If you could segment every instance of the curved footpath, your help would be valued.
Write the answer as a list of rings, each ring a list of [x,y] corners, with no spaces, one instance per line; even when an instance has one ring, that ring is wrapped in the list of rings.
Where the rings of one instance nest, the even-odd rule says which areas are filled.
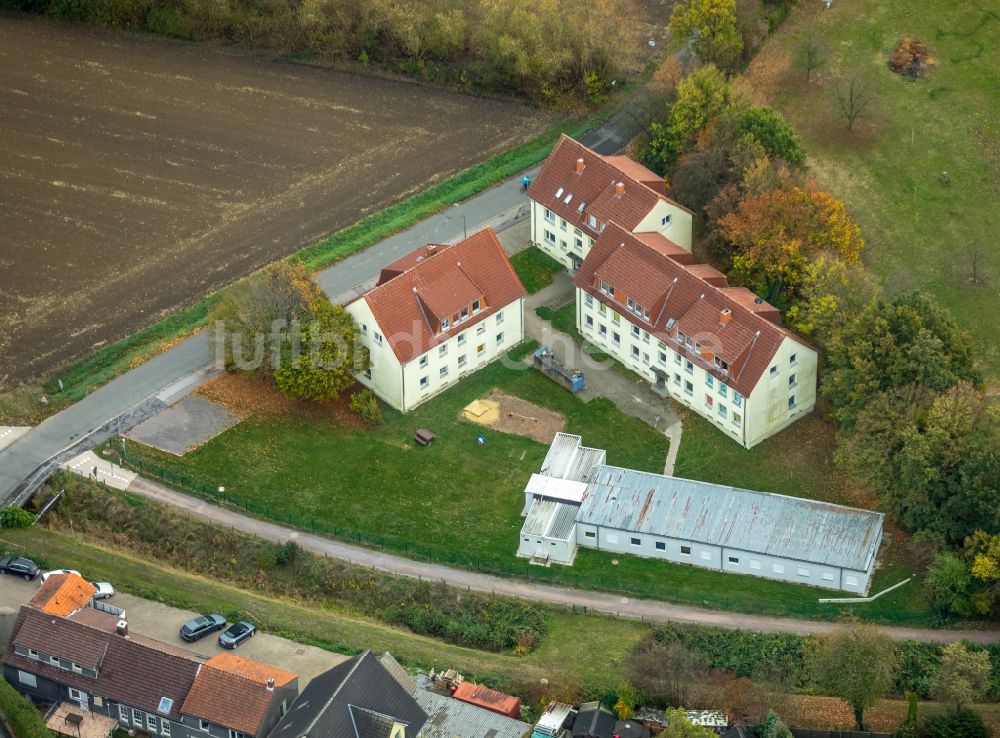
[[[767,632],[793,632],[803,634],[821,634],[831,632],[837,626],[832,623],[709,610],[649,600],[634,599],[606,593],[566,588],[497,577],[410,559],[314,535],[250,517],[175,491],[157,483],[138,477],[127,487],[128,491],[182,510],[195,517],[279,543],[293,540],[306,550],[396,575],[440,581],[450,586],[566,606],[584,606],[592,610],[653,622],[677,621]],[[893,638],[933,642],[950,642],[963,639],[981,645],[1000,642],[1000,633],[977,631],[929,630],[916,628],[884,627],[884,631]]]

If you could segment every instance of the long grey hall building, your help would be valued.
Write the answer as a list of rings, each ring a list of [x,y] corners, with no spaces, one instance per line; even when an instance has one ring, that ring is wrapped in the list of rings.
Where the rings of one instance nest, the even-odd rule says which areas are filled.
[[[517,554],[540,563],[572,564],[578,546],[660,559],[723,571],[807,584],[855,593],[867,593],[882,538],[883,517],[881,513],[771,493],[754,491],[606,465],[604,451],[583,447],[579,436],[560,433],[555,437],[538,474],[533,474],[525,490],[524,520]]]

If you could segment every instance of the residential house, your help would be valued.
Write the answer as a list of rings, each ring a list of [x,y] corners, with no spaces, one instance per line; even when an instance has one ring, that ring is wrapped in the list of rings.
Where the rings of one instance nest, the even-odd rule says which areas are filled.
[[[113,718],[122,729],[168,738],[250,738],[263,738],[274,723],[282,703],[289,704],[297,692],[296,675],[232,656],[206,660],[192,652],[130,632],[127,621],[118,615],[89,606],[78,606],[92,587],[75,574],[54,576],[41,587],[29,604],[21,606],[3,657],[5,678],[20,691],[40,702],[66,703],[85,721],[90,714]],[[210,694],[219,685],[234,691],[242,702],[225,702],[225,693]],[[200,702],[188,700],[200,691],[208,695]]]
[[[655,248],[613,222],[605,228],[575,276],[577,328],[584,337],[651,382],[654,390],[675,400],[699,414],[748,449],[811,412],[816,400],[817,351],[781,325],[779,311],[745,288],[728,286],[727,277],[708,265],[685,264]]]
[[[427,713],[371,651],[365,651],[316,677],[308,684],[270,734],[270,738],[416,738],[427,721]]]
[[[465,375],[488,364],[524,338],[523,314],[525,291],[491,228],[487,228],[450,247],[442,245],[427,245],[383,269],[375,287],[344,307],[358,324],[361,340],[370,352],[370,367],[358,375],[358,380],[395,409],[406,412],[438,394]]]
[[[429,716],[420,734],[419,738],[497,738],[524,738],[531,729],[529,725],[508,715],[455,698],[439,690],[427,675],[419,675],[415,680],[407,679],[413,686],[412,696]],[[388,653],[381,659],[394,661]]]
[[[531,238],[536,246],[571,270],[578,269],[602,232],[612,221],[630,232],[646,234],[664,250],[681,258],[690,257],[692,234],[692,212],[667,197],[664,179],[625,156],[602,156],[563,134],[527,193],[531,202]]]
[[[597,450],[582,447],[580,437],[562,433],[555,436],[542,468],[557,475],[572,467],[574,479],[534,474],[526,487],[525,517],[517,554],[537,561],[571,564],[577,546],[654,558],[724,571],[806,584],[855,593],[867,593],[882,537],[883,517],[881,513],[771,493],[753,491],[606,465]],[[575,460],[582,459],[595,461],[586,472]],[[557,529],[568,538],[558,540],[552,532]],[[568,460],[568,464],[551,463],[553,459]]]

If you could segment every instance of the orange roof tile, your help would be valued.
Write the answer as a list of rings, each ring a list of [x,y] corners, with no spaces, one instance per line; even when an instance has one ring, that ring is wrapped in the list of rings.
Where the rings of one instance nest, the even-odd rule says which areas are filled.
[[[515,718],[520,718],[520,702],[517,698],[483,686],[463,680],[452,694],[455,699]]]
[[[295,674],[231,654],[223,653],[213,657],[202,665],[197,674],[182,707],[182,712],[253,736],[260,731],[270,703],[276,692],[272,689],[268,689],[267,680],[273,677],[275,687],[285,686],[297,678]]]
[[[360,298],[366,301],[382,333],[401,363],[406,363],[457,333],[474,325],[527,294],[491,228],[487,228],[423,261],[415,262],[413,266],[375,287]],[[456,327],[454,318],[460,309],[470,306],[475,299],[481,299],[480,310]],[[453,322],[450,330],[442,332],[440,328],[441,320],[446,318]]]
[[[47,578],[32,598],[29,605],[52,615],[66,616],[86,606],[96,591],[95,587],[78,575],[70,573],[54,575]]]
[[[645,244],[638,236],[612,222],[599,237],[575,276],[574,284],[615,309],[632,323],[639,326],[744,395],[749,395],[784,339],[790,337],[808,347],[806,343],[789,332],[776,321],[777,310],[746,289],[715,286],[721,273],[707,265],[684,265]],[[630,312],[626,305],[629,296],[650,310],[649,322]],[[702,345],[702,353],[677,343],[678,330]],[[602,279],[615,287],[614,298],[602,293],[597,286]],[[715,366],[713,360],[716,355],[728,363],[728,372]],[[728,320],[723,317],[723,309],[729,309]]]

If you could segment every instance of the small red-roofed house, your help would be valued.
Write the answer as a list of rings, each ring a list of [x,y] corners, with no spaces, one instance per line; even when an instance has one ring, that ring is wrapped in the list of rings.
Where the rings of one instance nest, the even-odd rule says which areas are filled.
[[[465,375],[494,360],[523,339],[523,305],[526,292],[491,228],[475,233],[454,246],[429,245],[420,248],[383,269],[374,288],[344,307],[357,323],[362,343],[370,350],[370,368],[358,375],[358,380],[395,409],[406,412],[447,388]]]
[[[516,719],[520,719],[520,702],[518,698],[468,681],[462,681],[452,693],[452,698]]]
[[[578,269],[603,230],[611,221],[633,233],[643,233],[658,241],[658,249],[690,254],[692,241],[692,212],[668,197],[664,179],[626,156],[602,156],[564,134],[547,158],[527,193],[531,202],[531,239],[538,248],[571,270]]]

